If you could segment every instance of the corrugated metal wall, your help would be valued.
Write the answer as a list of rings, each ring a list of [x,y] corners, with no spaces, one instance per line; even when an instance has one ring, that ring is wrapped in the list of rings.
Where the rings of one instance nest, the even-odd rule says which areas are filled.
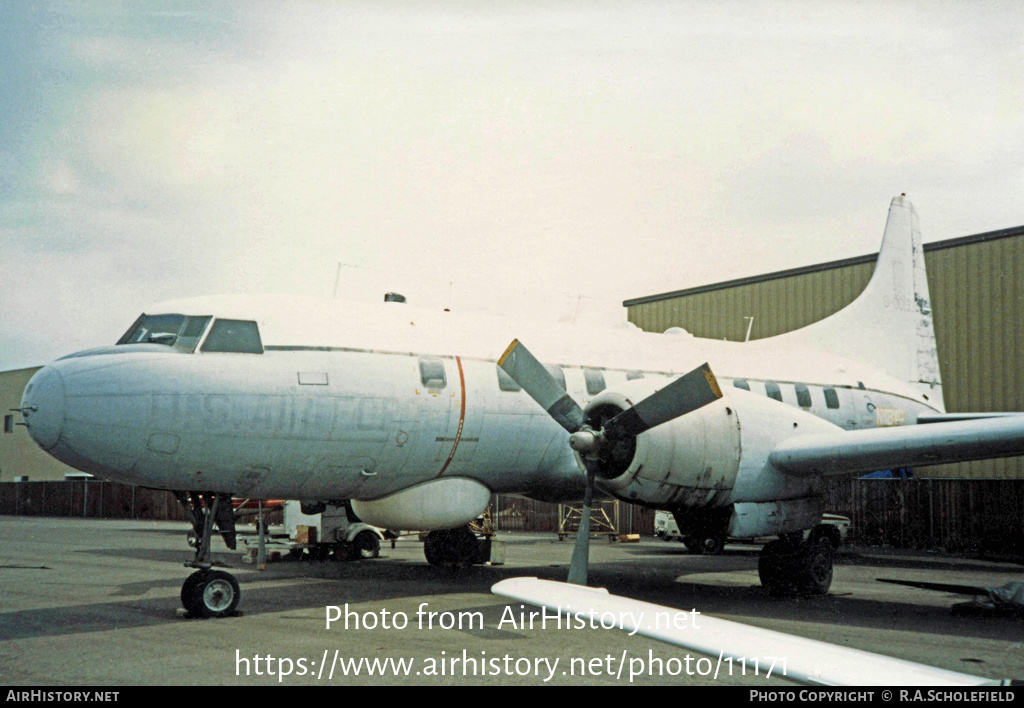
[[[1021,331],[1024,326],[1024,236],[1016,236],[932,251],[926,255],[947,408],[951,411],[993,411],[1024,410],[1024,338]],[[1024,477],[1024,460],[1016,458],[1012,460],[990,460],[936,468],[942,476],[981,478]]]
[[[879,546],[930,548],[979,552],[988,556],[1024,562],[1024,532],[1020,523],[1024,515],[1024,485],[1021,480],[887,479],[855,479],[851,480],[831,480],[826,488],[826,506],[830,511],[848,516],[851,520],[851,536],[854,543]]]
[[[1024,333],[1024,227],[924,245],[946,403],[948,411],[1024,411]],[[696,336],[741,341],[746,337],[747,317],[754,316],[751,339],[768,337],[799,328],[832,314],[853,300],[866,286],[874,267],[874,257],[866,257],[627,301],[629,319],[644,330],[659,332],[673,326],[683,327]],[[918,476],[938,478],[1024,479],[1024,457],[917,469]]]
[[[872,271],[872,265],[861,265],[846,268],[744,283],[721,289],[710,289],[667,299],[628,305],[628,319],[646,331],[661,332],[673,326],[682,327],[697,337],[743,341],[747,335],[748,317],[754,316],[750,339],[760,339],[796,329],[828,316],[849,303],[866,286]]]

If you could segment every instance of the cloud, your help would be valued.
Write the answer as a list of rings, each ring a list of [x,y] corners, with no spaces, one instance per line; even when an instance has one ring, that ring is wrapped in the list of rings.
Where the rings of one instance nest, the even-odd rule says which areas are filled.
[[[169,16],[91,8],[38,44],[47,54],[22,54],[10,76],[43,76],[30,119],[20,112],[8,121],[20,130],[0,152],[0,228],[5,260],[19,275],[0,287],[17,312],[3,322],[5,342],[37,329],[61,333],[47,345],[54,355],[103,330],[109,340],[153,301],[213,292],[283,292],[329,295],[342,262],[341,295],[377,300],[385,289],[405,289],[414,302],[493,309],[523,307],[553,318],[573,315],[580,302],[606,301],[617,317],[621,299],[861,253],[876,249],[889,199],[904,190],[916,201],[929,240],[1019,224],[1024,170],[1014,157],[1024,148],[1023,49],[1009,29],[1020,8],[989,4],[968,13],[954,4],[841,4],[821,11],[802,5],[746,2],[481,8],[457,5],[442,13],[423,5],[291,4],[288,11],[220,8]]]

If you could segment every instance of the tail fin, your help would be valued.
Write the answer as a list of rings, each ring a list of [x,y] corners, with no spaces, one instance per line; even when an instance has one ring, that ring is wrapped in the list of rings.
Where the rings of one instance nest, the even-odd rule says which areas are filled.
[[[865,289],[851,304],[827,318],[802,329],[778,336],[777,341],[827,350],[861,361],[908,383],[925,396],[930,403],[944,411],[937,349],[917,211],[904,195],[892,199],[881,247],[873,275]]]

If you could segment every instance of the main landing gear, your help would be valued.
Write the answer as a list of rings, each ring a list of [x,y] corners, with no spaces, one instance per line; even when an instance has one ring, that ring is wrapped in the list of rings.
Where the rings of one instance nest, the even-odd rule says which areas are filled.
[[[766,544],[759,557],[758,569],[761,583],[771,595],[789,597],[827,594],[833,577],[833,547],[828,538],[815,534],[805,541],[801,533],[788,534]]]
[[[478,539],[468,526],[446,530],[437,530],[429,532],[424,542],[424,554],[429,564],[435,566],[457,566],[466,567],[485,562],[487,555],[481,544],[487,543]]]
[[[723,551],[726,540],[725,534],[721,533],[711,533],[700,536],[685,536],[681,539],[691,553],[703,555],[718,555]]]
[[[181,595],[182,605],[192,617],[222,617],[234,614],[240,599],[240,589],[237,579],[228,572],[212,569],[210,544],[215,524],[229,548],[234,549],[236,545],[234,515],[230,494],[206,494],[177,492],[176,496],[189,515],[193,528],[189,535],[195,538],[195,558],[184,565],[198,569],[182,584]]]

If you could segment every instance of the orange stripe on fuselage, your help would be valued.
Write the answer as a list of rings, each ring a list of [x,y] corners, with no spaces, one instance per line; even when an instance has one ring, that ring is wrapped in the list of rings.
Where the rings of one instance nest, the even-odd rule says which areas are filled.
[[[464,372],[462,366],[460,357],[456,356],[455,359],[459,374],[461,395],[460,410],[460,416],[453,447],[445,463],[437,477],[442,476],[449,466],[455,455],[461,439],[465,422],[466,410],[466,386]]]

